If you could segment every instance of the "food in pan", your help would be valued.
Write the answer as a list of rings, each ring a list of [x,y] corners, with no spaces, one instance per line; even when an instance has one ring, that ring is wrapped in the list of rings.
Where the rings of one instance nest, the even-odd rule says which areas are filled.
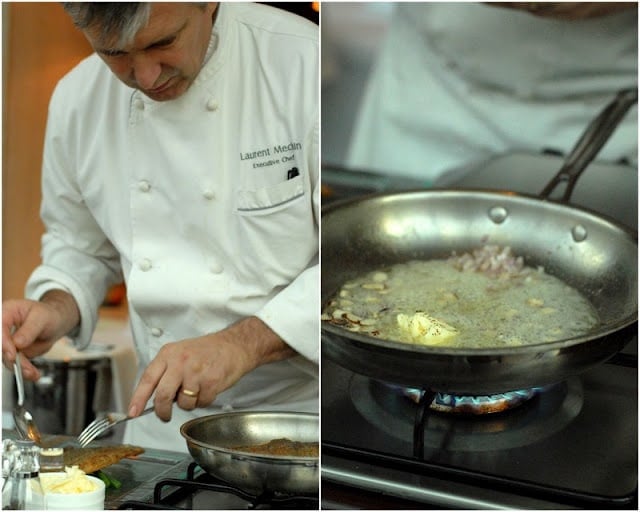
[[[420,343],[422,341],[429,344],[446,344],[453,340],[454,337],[458,335],[457,329],[440,320],[437,319],[421,311],[417,311],[414,315],[409,315],[401,313],[397,315],[397,322],[399,330],[404,333],[407,339]]]
[[[415,344],[469,348],[492,348],[549,342],[584,334],[596,326],[599,321],[594,308],[577,290],[539,268],[526,267],[522,258],[514,255],[509,247],[486,245],[469,253],[453,254],[448,259],[404,262],[374,271],[346,282],[324,309],[321,320],[377,338]]]
[[[65,448],[64,455],[64,462],[65,466],[77,466],[86,473],[92,473],[109,466],[118,462],[123,458],[136,456],[144,452],[143,448],[132,445],[114,445],[112,446],[103,446],[91,448]]]
[[[318,457],[319,453],[319,449],[318,442],[301,442],[295,441],[285,438],[274,439],[266,443],[251,445],[233,447],[232,449],[238,451],[264,455],[268,455],[290,457]]]

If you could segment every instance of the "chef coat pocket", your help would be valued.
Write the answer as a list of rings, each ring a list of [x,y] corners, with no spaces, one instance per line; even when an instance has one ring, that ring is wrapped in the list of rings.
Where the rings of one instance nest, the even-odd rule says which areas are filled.
[[[264,215],[274,213],[289,207],[292,203],[301,199],[304,195],[304,189],[302,176],[297,176],[273,186],[252,190],[238,190],[236,197],[237,212],[241,215]]]

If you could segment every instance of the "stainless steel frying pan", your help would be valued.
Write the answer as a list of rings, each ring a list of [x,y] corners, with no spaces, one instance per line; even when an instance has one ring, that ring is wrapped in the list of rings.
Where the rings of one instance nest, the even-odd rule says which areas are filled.
[[[398,384],[450,392],[476,394],[495,393],[555,383],[603,362],[619,351],[637,332],[637,232],[592,211],[567,204],[575,181],[604,144],[628,109],[637,101],[637,89],[621,91],[588,127],[561,169],[539,196],[489,190],[431,190],[378,194],[328,205],[322,213],[322,304],[326,303],[345,281],[374,269],[407,260],[445,258],[455,251],[459,253],[477,248],[485,243],[509,246],[531,266],[543,265],[547,273],[558,277],[577,289],[592,302],[601,320],[599,327],[582,336],[526,346],[478,350],[410,345],[371,337],[322,322],[322,347],[324,355],[354,372]],[[561,200],[550,200],[550,194],[563,182],[566,186]]]
[[[317,414],[273,411],[246,411],[215,414],[194,419],[182,424],[180,431],[194,460],[211,475],[256,496],[269,492],[275,492],[292,495],[301,494],[318,494],[319,466],[318,457],[306,457],[270,455],[263,455],[237,451],[233,447],[267,443],[273,439],[287,438],[293,441],[308,442],[319,442],[319,423]]]

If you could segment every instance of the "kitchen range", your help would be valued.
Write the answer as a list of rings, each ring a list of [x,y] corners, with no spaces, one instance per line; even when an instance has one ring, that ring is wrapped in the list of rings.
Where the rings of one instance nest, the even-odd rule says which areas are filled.
[[[357,364],[336,356],[335,341],[323,328],[321,506],[326,509],[367,508],[422,509],[426,508],[499,509],[504,508],[549,509],[568,508],[637,509],[638,429],[637,321],[607,339],[615,348],[602,360],[558,380],[511,390],[506,393],[440,393],[426,386],[413,386],[387,378],[395,372],[390,361],[387,369],[370,361],[380,355],[373,351],[370,359]],[[550,154],[508,154],[455,174],[436,186],[449,189],[498,189],[526,193],[539,192],[561,166],[563,158]],[[616,220],[637,233],[637,171],[624,164],[610,165],[594,162],[584,172],[575,189],[571,202]],[[420,183],[326,165],[323,171],[323,205],[330,206],[340,200],[390,193],[399,189],[421,189]],[[393,213],[384,218],[393,224]],[[445,228],[456,230],[452,221]],[[359,251],[368,250],[362,242]],[[408,372],[415,368],[407,362]],[[495,378],[487,373],[487,382]]]

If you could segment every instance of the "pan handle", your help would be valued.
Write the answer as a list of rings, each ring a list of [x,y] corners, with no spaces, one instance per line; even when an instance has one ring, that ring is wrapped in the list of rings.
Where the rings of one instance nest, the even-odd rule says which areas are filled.
[[[565,182],[566,186],[562,198],[562,202],[568,202],[578,178],[608,140],[630,107],[637,102],[637,87],[619,91],[615,98],[592,120],[565,160],[563,165],[559,171],[545,187],[540,194],[541,199],[547,199],[555,188],[561,183]]]

